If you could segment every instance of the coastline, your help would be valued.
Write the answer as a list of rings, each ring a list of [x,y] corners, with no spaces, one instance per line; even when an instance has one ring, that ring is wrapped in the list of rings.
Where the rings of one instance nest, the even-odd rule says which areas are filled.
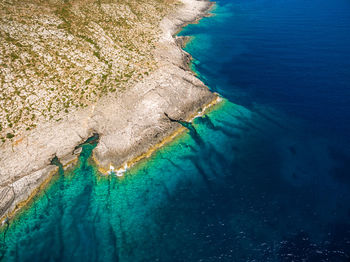
[[[98,159],[96,159],[92,154],[92,158],[98,169],[101,174],[111,175],[113,173],[118,176],[122,176],[129,168],[131,168],[140,161],[148,158],[159,149],[174,140],[178,136],[187,130],[185,127],[181,126],[176,129],[162,140],[158,143],[149,147],[145,152],[133,158],[128,160],[124,163],[120,165],[116,168],[114,167],[107,169],[103,168],[99,163]],[[221,97],[217,96],[215,99],[203,107],[201,111],[196,113],[184,121],[191,122],[197,117],[203,116],[204,114],[208,113],[207,111],[211,109],[216,105],[222,101]]]
[[[141,159],[149,157],[151,154],[185,130],[179,123],[173,122],[163,116],[165,112],[175,118],[190,121],[198,114],[203,114],[206,108],[216,103],[220,100],[219,96],[211,92],[195,75],[189,68],[190,55],[181,49],[181,37],[175,37],[176,33],[189,23],[195,22],[207,14],[213,6],[213,2],[190,0],[182,0],[182,5],[173,13],[163,19],[160,25],[162,31],[154,55],[158,64],[158,69],[131,89],[126,91],[117,98],[107,97],[101,99],[99,103],[68,117],[60,123],[53,125],[49,123],[40,127],[29,136],[24,139],[18,140],[9,148],[2,149],[3,156],[0,160],[0,165],[4,166],[0,172],[0,216],[2,222],[6,218],[11,218],[24,206],[43,188],[47,185],[57,171],[57,167],[50,165],[51,158],[57,156],[66,170],[77,162],[78,156],[74,148],[96,132],[100,135],[100,141],[93,153],[93,158],[100,170],[108,172],[111,166],[129,168]]]

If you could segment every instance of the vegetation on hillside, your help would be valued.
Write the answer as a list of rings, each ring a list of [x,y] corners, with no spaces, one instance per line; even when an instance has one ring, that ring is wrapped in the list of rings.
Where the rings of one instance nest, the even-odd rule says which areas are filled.
[[[48,0],[44,1],[36,0],[0,0],[0,144],[7,139],[12,139],[27,130],[33,129],[42,121],[60,121],[64,115],[76,109],[85,107],[96,102],[102,96],[108,94],[118,95],[118,92],[130,87],[137,81],[154,69],[156,65],[152,53],[158,34],[160,20],[173,8],[175,2],[164,0]]]

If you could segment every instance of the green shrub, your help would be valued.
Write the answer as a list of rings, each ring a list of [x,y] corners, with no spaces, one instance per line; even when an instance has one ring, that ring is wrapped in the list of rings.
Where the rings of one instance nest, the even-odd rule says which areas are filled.
[[[10,133],[7,133],[6,136],[6,138],[11,139],[14,137],[14,134]]]

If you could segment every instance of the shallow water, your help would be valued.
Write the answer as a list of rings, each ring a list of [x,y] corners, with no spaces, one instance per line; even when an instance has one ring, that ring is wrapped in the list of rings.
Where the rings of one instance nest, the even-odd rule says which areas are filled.
[[[203,19],[199,24],[189,26],[181,33],[195,37],[185,48],[194,56],[193,68],[202,80],[227,99],[206,116],[194,120],[194,131],[186,133],[128,172],[121,178],[114,176],[102,177],[88,160],[93,146],[85,144],[78,168],[57,176],[51,184],[8,228],[4,228],[1,237],[1,253],[3,261],[349,261],[350,251],[350,145],[348,136],[350,113],[349,101],[350,65],[350,3],[344,0],[327,1],[319,0],[270,0],[227,1],[220,0],[215,10],[215,16]]]

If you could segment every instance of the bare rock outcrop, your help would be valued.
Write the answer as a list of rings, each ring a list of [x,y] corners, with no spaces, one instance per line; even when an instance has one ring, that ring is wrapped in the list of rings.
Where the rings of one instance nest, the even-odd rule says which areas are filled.
[[[65,167],[77,159],[77,153],[76,146],[84,141],[94,133],[98,133],[100,137],[99,145],[94,149],[94,157],[102,168],[108,169],[110,165],[118,166],[144,153],[151,147],[158,143],[178,129],[181,125],[168,119],[164,114],[165,112],[177,119],[186,119],[195,114],[217,97],[188,69],[189,55],[183,51],[175,40],[174,35],[180,27],[199,18],[211,7],[209,2],[193,0],[182,0],[183,4],[178,10],[165,18],[160,23],[161,33],[153,51],[157,64],[157,69],[132,87],[125,90],[117,95],[105,95],[95,103],[65,116],[60,122],[43,122],[34,129],[27,135],[3,146],[0,150],[0,217],[4,218],[20,207],[20,203],[27,200],[59,168],[49,164],[54,155],[58,157]]]

